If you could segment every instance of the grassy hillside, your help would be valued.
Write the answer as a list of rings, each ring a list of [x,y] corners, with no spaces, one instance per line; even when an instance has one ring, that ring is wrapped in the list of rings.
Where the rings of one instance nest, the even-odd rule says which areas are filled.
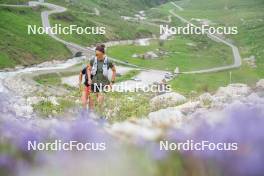
[[[238,35],[229,36],[227,37],[231,38],[240,46],[241,50],[240,50],[243,55],[246,56],[250,54],[257,56],[259,63],[264,59],[264,41],[262,40],[264,36],[263,32],[264,28],[264,15],[263,11],[264,7],[264,0],[250,0],[252,1],[244,0],[220,0],[216,1],[212,0],[191,0],[187,1],[183,0],[178,4],[182,4],[186,11],[177,12],[185,17],[190,19],[194,17],[196,18],[207,19],[211,20],[218,25],[237,26],[239,31]]]
[[[108,55],[143,67],[172,71],[179,66],[181,71],[190,71],[207,68],[220,66],[222,65],[231,64],[233,61],[230,48],[222,44],[216,43],[212,41],[208,40],[204,38],[200,38],[195,41],[187,38],[177,36],[171,40],[167,41],[161,46],[159,46],[159,42],[156,40],[152,41],[149,46],[139,46],[131,45],[115,46],[108,49]],[[151,59],[133,58],[132,56],[135,54],[143,54],[147,52],[152,51],[157,52],[157,48],[158,49],[163,52],[168,53],[163,55],[156,59]]]
[[[230,71],[232,72],[231,83],[245,83],[253,86],[257,80],[264,78],[264,43],[263,39],[264,35],[263,33],[264,27],[264,15],[263,11],[264,7],[264,0],[216,0],[183,0],[176,2],[184,8],[184,11],[177,11],[178,14],[190,20],[193,18],[208,19],[216,24],[216,26],[237,26],[239,33],[236,35],[230,35],[226,38],[231,38],[238,47],[242,58],[246,58],[253,55],[256,59],[257,68],[249,67],[244,61],[242,67],[239,69],[217,73],[190,75],[183,75],[170,82],[175,90],[188,94],[192,91],[196,91],[198,94],[206,91],[214,91],[220,86],[226,85],[230,83]]]
[[[118,0],[108,1],[104,0],[100,1],[90,0],[81,0],[77,1],[69,2],[68,3],[63,0],[50,0],[49,2],[65,6],[69,9],[67,12],[59,14],[54,14],[52,17],[52,24],[61,24],[64,26],[68,26],[74,24],[85,27],[88,26],[102,26],[106,27],[106,35],[79,35],[75,34],[71,35],[63,35],[59,36],[66,40],[75,42],[84,45],[89,45],[107,41],[112,40],[132,39],[152,36],[152,34],[158,34],[158,29],[159,28],[136,22],[126,21],[120,18],[123,16],[133,16],[141,10],[145,10],[151,7],[159,4],[165,2],[158,0],[148,0],[122,1]],[[95,8],[100,12],[99,16],[94,15]]]
[[[185,11],[180,11],[169,3],[160,6],[146,11],[148,19],[167,19],[168,11],[172,9],[178,14],[198,25],[201,24],[191,19],[208,19],[214,23],[214,26],[237,26],[239,33],[236,35],[229,35],[225,38],[232,39],[234,44],[238,46],[242,59],[255,55],[257,68],[253,68],[244,62],[242,67],[238,69],[225,71],[217,73],[213,73],[190,75],[181,75],[170,82],[173,89],[188,96],[192,92],[199,94],[205,92],[210,92],[214,91],[220,86],[224,86],[230,83],[245,83],[250,85],[254,85],[256,81],[264,77],[264,43],[263,39],[264,19],[264,2],[261,0],[246,1],[248,0],[183,0],[174,2],[183,7]],[[109,54],[113,56],[130,62],[142,66],[166,70],[172,70],[175,66],[179,66],[181,71],[193,70],[215,66],[229,64],[232,56],[231,49],[198,35],[181,36],[177,35],[173,40],[165,42],[162,48],[168,52],[175,53],[159,60],[144,60],[131,57],[135,53],[142,53],[159,48],[158,44],[152,44],[148,47],[128,46],[116,46],[109,49]],[[173,17],[171,25],[176,26],[182,25],[177,18]],[[188,47],[185,43],[196,43],[198,47]],[[230,81],[230,72],[232,72],[232,76]]]
[[[28,0],[0,0],[0,4],[12,4],[16,5],[20,4],[24,4],[28,2]]]
[[[40,9],[35,10],[28,8],[18,8],[0,7],[0,64],[0,68],[10,67],[14,67],[16,65],[28,65],[43,62],[47,60],[60,59],[65,59],[71,55],[67,48],[63,45],[51,38],[47,35],[27,35],[27,25],[35,25],[41,26]]]
[[[60,14],[54,14],[50,19],[53,24],[57,23],[66,26],[73,24],[84,27],[91,26],[102,26],[106,27],[106,35],[79,35],[75,34],[71,35],[61,35],[60,37],[68,41],[70,41],[84,45],[90,45],[110,40],[129,39],[139,38],[148,36],[159,33],[157,28],[151,28],[147,25],[122,20],[120,16],[125,15],[132,16],[140,10],[147,9],[151,7],[165,2],[165,0],[136,0],[132,2],[127,0],[123,1],[117,0],[110,1],[102,0],[101,1],[91,0],[67,1],[63,0],[50,0],[50,2],[64,6],[68,8],[67,12]],[[1,17],[0,26],[0,40],[1,38],[0,47],[1,52],[0,57],[0,68],[13,67],[16,65],[29,65],[53,59],[64,59],[70,55],[69,51],[64,46],[45,35],[27,36],[27,24],[35,24],[41,27],[40,14],[40,10],[34,10],[27,8],[14,8],[0,7],[0,13]],[[29,1],[23,0],[0,0],[0,3],[7,4],[24,4]],[[93,15],[96,7],[100,12],[100,16]]]
[[[179,67],[181,71],[191,71],[208,68],[227,65],[233,63],[232,51],[229,47],[221,43],[216,42],[210,39],[204,35],[176,35],[170,40],[165,41],[160,47],[158,40],[153,41],[150,46],[137,46],[133,45],[121,46],[116,46],[109,48],[108,53],[110,56],[144,67],[172,71],[177,67]],[[172,9],[177,10],[171,3],[168,3],[152,8],[146,11],[147,17],[147,21],[151,22],[151,20],[156,19],[168,20],[169,12]],[[164,51],[168,54],[162,55],[157,59],[148,60],[140,58],[133,58],[132,55],[135,54],[143,54],[149,51],[155,51],[158,49]],[[173,17],[170,26],[186,26],[178,18]],[[155,24],[163,24],[158,22]]]

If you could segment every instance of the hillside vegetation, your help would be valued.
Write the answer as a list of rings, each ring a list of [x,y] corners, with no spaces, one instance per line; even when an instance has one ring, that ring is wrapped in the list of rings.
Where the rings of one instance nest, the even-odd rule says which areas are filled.
[[[186,94],[193,90],[198,93],[209,91],[213,91],[220,86],[224,86],[230,83],[245,83],[250,85],[254,85],[256,81],[264,77],[264,43],[263,39],[264,35],[263,33],[264,27],[264,15],[263,11],[264,7],[264,0],[216,0],[183,0],[176,3],[183,7],[185,11],[177,11],[178,14],[190,20],[193,18],[207,19],[215,23],[216,26],[238,26],[238,35],[230,35],[226,38],[232,39],[234,44],[238,46],[242,59],[252,56],[256,58],[256,68],[250,67],[244,60],[241,68],[218,73],[214,73],[190,75],[183,75],[175,79],[171,83],[173,88]],[[230,71],[232,75],[230,80]]]
[[[150,28],[149,26],[135,22],[129,22],[121,19],[121,15],[130,15],[132,16],[140,10],[147,9],[165,2],[165,0],[147,0],[123,1],[117,0],[109,1],[103,0],[99,1],[93,0],[66,1],[62,0],[50,0],[49,2],[67,7],[69,11],[59,14],[55,14],[51,16],[51,20],[52,24],[62,24],[64,27],[73,24],[84,27],[91,26],[102,26],[106,27],[106,35],[80,35],[76,34],[70,35],[61,35],[60,37],[66,40],[88,46],[93,45],[97,43],[111,40],[130,39],[145,37],[151,36],[158,33],[158,28]],[[40,16],[41,8],[37,9],[8,7],[0,7],[0,14],[1,18],[0,25],[0,41],[0,69],[8,67],[13,67],[17,65],[29,65],[55,59],[65,59],[71,56],[71,55],[67,48],[63,45],[46,35],[27,35],[27,24],[41,26],[41,21]],[[0,3],[5,4],[26,4],[28,0],[0,0]],[[100,16],[95,15],[95,9],[99,10]]]
[[[55,59],[65,59],[71,56],[71,54],[65,46],[51,38],[47,35],[27,35],[27,25],[41,25],[40,12],[41,9],[21,8],[0,7],[0,64],[0,69],[7,67],[13,67],[16,65],[29,65]]]
[[[91,26],[96,26],[100,27],[102,26],[106,28],[106,35],[85,35],[87,34],[80,35],[76,34],[70,35],[63,35],[59,36],[66,40],[78,43],[84,45],[89,45],[107,41],[112,40],[119,40],[140,38],[147,37],[151,37],[153,34],[158,35],[158,27],[151,26],[137,22],[126,21],[121,18],[121,16],[129,16],[133,17],[137,13],[142,10],[146,10],[152,7],[167,2],[164,0],[143,0],[127,1],[129,0],[122,1],[118,0],[108,1],[104,0],[100,1],[91,0],[87,1],[88,0],[70,1],[70,2],[62,0],[48,0],[50,2],[64,6],[68,7],[68,11],[63,13],[58,14],[54,14],[51,19],[53,24],[61,24],[64,26],[68,26],[72,24],[84,27]],[[95,9],[101,14],[95,16]]]

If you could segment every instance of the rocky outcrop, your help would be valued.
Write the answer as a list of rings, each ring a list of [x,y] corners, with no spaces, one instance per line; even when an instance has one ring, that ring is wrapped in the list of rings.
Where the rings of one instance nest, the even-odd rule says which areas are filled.
[[[244,58],[243,61],[250,66],[250,67],[255,68],[257,67],[256,63],[256,59],[255,56],[251,55],[253,56],[247,57],[249,58]]]
[[[226,87],[220,87],[217,91],[215,95],[215,96],[220,97],[222,97],[234,99],[249,95],[252,91],[250,87],[245,84],[231,84]]]
[[[203,120],[212,126],[220,123],[228,117],[225,113],[231,108],[245,106],[264,106],[264,96],[260,96],[259,92],[264,92],[263,85],[264,80],[260,80],[257,84],[257,88],[263,90],[261,91],[255,92],[248,86],[244,84],[231,84],[225,87],[220,87],[215,94],[205,93],[198,97],[197,101],[189,101],[183,104],[172,107],[167,108],[152,112],[144,119],[137,119],[132,122],[122,122],[117,124],[114,124],[110,130],[117,136],[123,136],[137,138],[137,137],[144,138],[148,140],[156,140],[160,138],[165,133],[167,129],[172,128],[180,128],[186,130],[190,130],[195,129],[195,127],[201,124]],[[161,104],[172,101],[170,102],[174,103],[187,101],[185,97],[177,93],[173,92],[154,97],[151,101],[152,104],[158,103]],[[196,119],[201,119],[197,122]]]
[[[264,79],[259,80],[256,84],[256,88],[260,90],[264,90]]]
[[[159,57],[155,52],[151,51],[148,52],[147,52],[143,55],[143,59],[155,59]]]
[[[171,107],[166,109],[162,109],[160,110],[155,112],[151,112],[148,117],[153,124],[154,125],[160,127],[166,127],[171,126],[176,127],[180,127],[183,119],[184,117],[181,111],[180,112],[177,108]]]
[[[150,105],[152,110],[156,110],[161,108],[164,107],[169,107],[178,105],[185,102],[187,99],[182,95],[178,93],[174,92],[169,92],[171,93],[167,93],[160,95],[159,95],[155,97],[150,100]]]
[[[131,138],[138,138],[136,139],[142,138],[148,140],[154,140],[158,138],[162,134],[160,129],[154,128],[149,128],[141,125],[135,122],[125,121],[127,122],[122,122],[113,124],[108,131],[112,134],[118,137],[126,139]]]
[[[210,107],[213,100],[213,98],[210,93],[205,93],[199,96],[200,105],[203,107]]]

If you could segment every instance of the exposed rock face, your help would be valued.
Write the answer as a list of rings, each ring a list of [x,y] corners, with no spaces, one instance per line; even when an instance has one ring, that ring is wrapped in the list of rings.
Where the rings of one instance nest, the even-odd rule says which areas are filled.
[[[254,103],[254,105],[259,104],[264,104],[264,98],[259,96],[257,93],[253,93],[251,94],[247,97],[245,98],[243,102],[249,104],[253,105]]]
[[[18,96],[14,97],[9,96],[8,94],[4,94],[0,93],[0,96],[4,96],[3,100],[2,98],[0,99],[2,107],[0,107],[0,114],[1,118],[4,116],[9,113],[14,114],[19,117],[33,118],[33,109],[31,105],[23,98]],[[1,116],[2,114],[3,116]]]
[[[110,133],[114,134],[118,134],[118,138],[119,137],[127,139],[127,137],[134,137],[139,138],[139,137],[143,138],[147,140],[154,140],[158,138],[161,134],[161,130],[153,128],[149,128],[135,124],[137,123],[126,121],[128,122],[115,123],[114,126],[113,124],[109,130]]]
[[[32,80],[25,78],[20,75],[15,76],[9,77],[8,78],[4,80],[3,84],[9,89],[13,91],[18,95],[30,95],[34,93],[37,89],[37,87],[36,86],[32,86],[31,84],[35,85],[35,84]]]
[[[144,60],[145,59],[155,59],[159,57],[155,52],[151,51],[148,52],[143,55]]]
[[[250,67],[255,68],[257,67],[256,63],[256,59],[255,56],[251,55],[253,56],[251,56],[247,58],[242,59],[250,66]]]
[[[215,96],[220,97],[230,98],[233,99],[238,98],[240,97],[249,95],[252,91],[250,87],[244,84],[231,84],[226,87],[220,87],[215,95]]]
[[[162,109],[160,110],[155,112],[151,112],[148,117],[150,117],[149,118],[155,126],[164,127],[162,126],[166,127],[169,126],[180,127],[182,123],[183,117],[183,116],[182,112],[177,109],[173,107],[171,107],[166,109]]]
[[[262,80],[259,80],[256,84],[257,89],[264,90],[264,79],[260,79]]]
[[[27,103],[27,104],[32,105],[37,104],[41,101],[43,101],[47,100],[43,97],[39,97],[35,96],[33,97],[29,97],[26,99]]]
[[[152,51],[148,51],[150,52],[147,52],[143,54],[133,54],[132,57],[135,58],[150,59],[155,59],[159,58],[159,55]]]
[[[205,93],[199,96],[200,104],[201,106],[206,107],[210,107],[211,104],[213,100],[213,98],[210,93]]]
[[[190,131],[202,123],[201,119],[205,121],[212,126],[217,125],[222,122],[227,118],[226,113],[231,109],[235,107],[248,106],[258,106],[263,107],[264,103],[264,95],[261,96],[264,91],[264,81],[260,80],[257,84],[257,88],[261,90],[254,92],[251,89],[251,88],[244,84],[231,84],[226,87],[220,87],[216,94],[212,95],[208,93],[202,94],[197,101],[189,101],[183,104],[173,107],[157,110],[159,111],[151,112],[148,116],[148,118],[142,119],[137,119],[132,123],[122,122],[118,125],[114,125],[114,130],[113,133],[119,136],[123,134],[127,137],[137,138],[136,136],[148,139],[149,140],[155,140],[160,138],[168,128],[180,128],[185,130]],[[152,98],[151,103],[155,105],[155,103],[163,104],[171,101],[172,103],[186,101],[186,98],[176,93],[168,93]],[[201,121],[196,121],[197,117]],[[110,129],[111,132],[113,129]],[[175,97],[171,99],[171,97]],[[145,134],[141,134],[144,132]]]
[[[134,58],[136,58],[141,57],[137,54],[133,54],[132,57]]]
[[[190,114],[194,112],[199,108],[200,108],[200,101],[189,101],[181,105],[174,107],[176,108],[180,111],[185,115],[188,116],[186,115]]]
[[[171,93],[166,93],[155,97],[150,100],[150,103],[151,109],[159,109],[161,107],[167,107],[174,106],[178,104],[183,103],[186,101],[186,98],[182,95],[175,92],[169,92]]]

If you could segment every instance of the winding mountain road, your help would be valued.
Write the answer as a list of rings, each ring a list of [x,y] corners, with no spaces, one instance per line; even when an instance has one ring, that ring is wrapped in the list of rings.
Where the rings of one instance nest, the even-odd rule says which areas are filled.
[[[28,83],[21,79],[20,83],[17,78],[22,74],[30,73],[45,70],[50,72],[51,70],[64,69],[68,68],[79,62],[76,60],[69,60],[62,64],[53,65],[49,67],[48,66],[42,67],[31,67],[11,72],[0,72],[0,94],[2,93],[9,96],[5,103],[7,103],[10,110],[15,111],[16,114],[26,117],[31,118],[32,116],[33,110],[30,104],[27,104],[27,99],[21,95],[16,94],[12,88],[11,84],[16,86],[13,86],[16,90],[21,87],[23,88],[23,82]],[[28,6],[24,5],[9,5],[5,4],[1,6],[16,7],[30,7],[38,5],[46,6],[50,10],[46,10],[41,13],[42,24],[44,28],[51,27],[49,19],[49,15],[56,13],[61,13],[66,11],[67,9],[63,7],[49,3],[42,3],[34,1],[30,1]],[[187,72],[182,73],[186,74],[206,73],[220,71],[240,67],[241,63],[240,55],[237,47],[234,45],[218,37],[212,35],[208,35],[208,37],[213,38],[227,45],[232,48],[233,53],[234,57],[234,64],[228,66],[218,67],[207,69],[195,71]],[[49,36],[58,41],[64,44],[68,47],[74,48],[79,51],[83,51],[91,54],[92,55],[94,54],[94,50],[91,48],[87,48],[74,43],[68,42],[49,32]],[[165,73],[155,70],[154,72],[143,70],[139,76],[143,81],[143,83],[147,81],[154,80],[149,84],[151,84],[157,79],[163,79],[158,77]],[[170,14],[186,23],[193,24],[177,14],[171,10]],[[130,66],[137,67],[137,66],[111,58],[115,62]],[[29,84],[25,84],[25,89],[28,89]],[[24,94],[23,93],[24,89],[19,89],[20,93]],[[154,74],[157,73],[157,75]],[[131,83],[134,84],[134,82]]]
[[[52,10],[43,11],[41,14],[42,24],[44,28],[49,28],[51,27],[49,19],[49,15],[57,13],[61,13],[67,11],[67,8],[49,3],[43,3],[34,1],[30,1],[29,4],[30,5],[42,5],[47,7]],[[77,49],[75,50],[80,51],[86,53],[91,56],[94,55],[94,50],[93,48],[85,47],[82,46],[71,42],[66,41],[58,37],[57,35],[53,34],[49,31],[48,30],[48,35],[54,39],[66,45],[67,47]],[[119,63],[125,65],[134,67],[138,67],[136,65],[121,61],[114,58],[109,58],[112,60],[117,63]]]
[[[191,74],[206,73],[222,71],[231,69],[238,68],[241,66],[242,62],[241,61],[241,57],[238,48],[234,45],[232,43],[228,42],[221,38],[217,36],[213,35],[209,33],[206,33],[206,34],[209,38],[220,42],[230,47],[231,47],[233,54],[234,61],[233,64],[225,66],[215,67],[212,68],[199,70],[195,71],[185,72],[180,72],[183,74]],[[177,14],[172,10],[168,11],[175,17],[179,19],[183,22],[194,26],[197,27],[198,27],[186,19],[182,17]]]
[[[67,11],[67,8],[57,5],[49,3],[45,3],[36,1],[30,1],[29,0],[28,5],[16,5],[0,4],[0,6],[13,7],[32,7],[41,5],[47,7],[49,10],[42,11],[41,14],[42,26],[46,29],[52,27],[49,20],[49,17],[51,14],[60,13]],[[55,34],[53,34],[50,30],[46,30],[47,34],[54,39],[62,43],[66,46],[72,51],[76,51],[74,52],[80,51],[84,53],[89,56],[95,55],[94,54],[94,48],[84,47],[75,43],[69,42],[64,40],[60,38]],[[139,68],[137,65],[131,64],[123,61],[117,60],[119,59],[112,58],[108,57],[115,62],[120,64]]]
[[[222,71],[231,69],[238,68],[242,65],[241,58],[238,48],[233,44],[219,37],[208,33],[206,33],[208,37],[214,40],[216,40],[232,48],[233,56],[234,60],[233,64],[229,65],[200,70],[185,72],[179,72],[182,74],[191,74],[206,73]],[[42,24],[44,28],[49,28],[51,27],[49,19],[49,15],[57,13],[61,13],[67,11],[67,8],[53,4],[34,1],[29,1],[28,6],[30,7],[40,5],[45,6],[51,10],[46,10],[41,12],[41,14]],[[93,55],[94,51],[94,49],[88,47],[84,47],[74,43],[66,41],[60,38],[54,34],[49,31],[47,31],[48,35],[54,39],[64,44],[69,48],[73,48],[77,51],[81,51],[88,54],[89,55]],[[172,10],[170,10],[169,13],[183,22],[194,26],[198,27],[186,19],[181,16],[177,14]],[[119,63],[125,65],[140,68],[136,65],[132,64],[113,58],[109,58],[112,60],[117,63]],[[172,5],[176,7],[178,11],[183,11],[184,9],[175,3],[171,2]],[[2,6],[19,7],[24,7],[27,5],[14,5],[2,4]]]

